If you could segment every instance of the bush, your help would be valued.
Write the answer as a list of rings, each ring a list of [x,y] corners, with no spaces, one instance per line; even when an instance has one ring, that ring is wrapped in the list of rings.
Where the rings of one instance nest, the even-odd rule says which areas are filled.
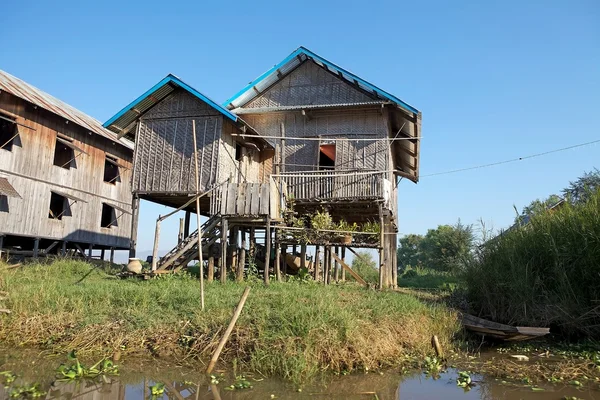
[[[468,300],[477,305],[473,311],[495,321],[524,326],[551,326],[554,332],[559,332],[567,336],[585,336],[600,339],[600,190],[589,196],[588,202],[574,205],[568,203],[556,211],[534,215],[529,224],[508,231],[484,245],[481,249],[476,260],[469,264],[465,276],[468,289]]]

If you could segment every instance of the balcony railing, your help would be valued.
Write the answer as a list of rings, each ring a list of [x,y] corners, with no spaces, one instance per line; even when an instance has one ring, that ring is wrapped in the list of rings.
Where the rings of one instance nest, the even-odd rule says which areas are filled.
[[[364,171],[315,171],[299,173],[291,172],[278,175],[287,188],[287,197],[293,196],[294,200],[305,201],[326,200],[333,201],[359,199],[384,198],[383,187],[384,172]]]

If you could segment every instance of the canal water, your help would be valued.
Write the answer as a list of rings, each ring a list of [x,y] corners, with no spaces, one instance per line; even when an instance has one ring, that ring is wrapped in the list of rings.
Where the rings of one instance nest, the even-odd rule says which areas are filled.
[[[236,382],[233,374],[224,372],[217,385],[212,384],[202,373],[191,369],[154,361],[130,361],[121,366],[119,376],[84,382],[55,382],[55,370],[64,359],[51,358],[35,353],[12,353],[2,352],[0,356],[0,371],[12,371],[19,376],[12,387],[38,382],[45,393],[41,398],[49,399],[110,400],[152,399],[150,386],[158,383],[164,385],[164,392],[153,399],[194,400],[198,399],[215,400],[288,399],[337,399],[342,400],[441,399],[446,400],[495,399],[524,400],[545,399],[600,399],[600,392],[560,385],[543,385],[535,392],[530,386],[511,384],[479,375],[470,375],[475,384],[469,391],[457,386],[457,370],[450,369],[435,379],[422,373],[416,372],[402,375],[395,371],[353,374],[337,377],[331,376],[300,388],[290,383],[275,379],[264,379],[255,375],[246,375],[246,381],[253,387],[244,389],[226,390]],[[9,399],[8,390],[0,386],[0,399]]]

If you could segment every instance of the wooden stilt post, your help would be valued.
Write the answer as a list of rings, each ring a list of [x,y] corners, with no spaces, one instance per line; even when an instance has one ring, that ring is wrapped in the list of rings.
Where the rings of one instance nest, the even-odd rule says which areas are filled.
[[[67,241],[63,241],[62,243],[62,247],[61,252],[62,257],[65,257],[67,254]]]
[[[152,263],[151,270],[156,272],[158,260],[158,251],[160,232],[161,217],[159,214],[159,216],[156,223],[155,234],[153,250],[152,257]]]
[[[188,237],[190,233],[190,229],[191,213],[190,211],[186,211],[185,213],[184,226],[184,238],[186,238]]]
[[[88,247],[88,260],[91,260],[92,259],[93,247],[93,243],[90,243]]]
[[[208,248],[209,254],[208,261],[207,282],[213,282],[214,278],[215,257],[214,256],[214,248],[212,245]]]
[[[283,273],[283,278],[282,276],[283,281],[287,281],[287,245],[282,245],[282,253]]]
[[[320,248],[321,248],[318,244],[315,248],[315,252],[314,269],[314,274],[313,278],[316,283],[319,279],[320,275]]]
[[[329,285],[329,277],[331,265],[331,250],[330,246],[325,246],[324,249],[324,257],[323,280],[325,285]]]
[[[379,290],[383,290],[385,286],[385,276],[384,253],[384,227],[383,208],[381,204],[379,204],[380,233],[379,248]]]
[[[114,247],[111,247],[110,250],[110,263],[113,264],[114,264],[114,254],[115,250]]]
[[[184,220],[185,219],[181,218],[179,220],[179,230],[178,239],[178,243],[181,243],[184,239],[184,231],[185,227],[184,224]]]
[[[238,247],[239,231],[239,227],[233,227],[230,231],[230,242],[229,240],[231,251],[231,261],[230,265],[231,271],[235,274],[237,274]]]
[[[393,269],[392,270],[392,284],[394,289],[396,289],[398,285],[398,277],[397,250],[397,234],[393,234],[395,235],[390,235],[391,239],[390,238],[391,244],[391,253]]]
[[[0,252],[3,248],[3,245],[4,235],[0,235]]]
[[[243,282],[246,253],[246,231],[242,229],[241,234],[242,237],[241,241],[241,245],[238,263],[237,269],[236,280],[238,282]]]
[[[137,238],[137,234],[139,217],[140,199],[137,194],[134,194],[132,201],[132,219],[131,226],[130,243],[129,258],[133,258],[136,256]]]
[[[266,222],[265,235],[265,251],[264,276],[264,282],[267,286],[270,282],[269,275],[269,271],[271,255],[271,229],[270,225],[271,223],[270,216],[267,216]]]
[[[249,250],[249,256],[252,262],[256,263],[256,245],[255,228],[251,226],[249,237],[250,237]]]
[[[346,256],[346,247],[342,247],[341,250],[341,257],[342,263],[346,263],[345,254]],[[344,282],[345,282],[346,278],[346,269],[342,268],[341,275],[341,281]]]
[[[101,249],[101,255],[100,257],[103,262],[105,258],[105,249],[103,249],[105,248]]]
[[[306,258],[307,248],[306,244],[302,244],[304,245],[301,245],[301,258],[300,265],[303,270],[305,270],[307,267],[306,262]]]
[[[336,283],[339,282],[339,270],[340,268],[338,263],[336,259],[334,259],[334,279]],[[335,254],[338,255],[339,255],[339,246],[335,246],[334,249]]]
[[[40,238],[35,238],[34,243],[33,254],[33,258],[36,259],[38,258],[39,250],[39,246]]]
[[[281,273],[281,247],[279,241],[279,234],[276,230],[275,237],[275,247],[274,251],[275,255],[275,259],[274,264],[275,274],[277,282],[281,282],[282,278]]]
[[[220,271],[220,277],[221,283],[226,283],[227,277],[227,256],[228,250],[227,252],[228,246],[227,242],[228,232],[228,221],[226,218],[222,218],[221,225],[221,250],[222,250],[220,262],[221,266]]]

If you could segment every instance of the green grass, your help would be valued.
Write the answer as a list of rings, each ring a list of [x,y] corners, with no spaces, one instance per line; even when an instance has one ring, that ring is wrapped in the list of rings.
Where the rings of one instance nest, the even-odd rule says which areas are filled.
[[[206,311],[200,311],[199,282],[187,275],[171,275],[145,281],[136,279],[118,280],[99,269],[82,262],[65,260],[46,265],[28,265],[22,268],[0,271],[0,290],[9,293],[5,306],[12,310],[11,314],[0,317],[0,341],[12,345],[22,345],[62,352],[77,348],[80,354],[110,354],[116,349],[122,349],[124,355],[152,355],[181,361],[199,359],[205,362],[210,358],[241,296],[244,285],[212,283],[206,285]],[[409,295],[363,289],[354,284],[325,286],[313,283],[274,283],[267,287],[259,283],[254,283],[245,307],[221,359],[226,363],[235,362],[243,367],[268,375],[276,375],[296,381],[313,376],[322,371],[338,371],[399,365],[409,355],[422,355],[430,353],[430,337],[436,333],[446,348],[459,327],[454,313],[443,306],[427,304]]]
[[[468,266],[465,276],[468,290],[468,298],[476,313],[480,313],[496,321],[524,326],[550,326],[552,332],[568,336],[583,336],[596,339],[600,338],[600,192],[596,192],[587,203],[575,206],[568,204],[555,211],[543,213],[532,218],[531,223],[524,227],[512,230],[489,242],[483,249],[477,260]]]
[[[403,287],[419,289],[448,290],[454,289],[461,285],[461,280],[454,274],[446,272],[442,272],[426,268],[410,268],[398,277],[398,286]]]

